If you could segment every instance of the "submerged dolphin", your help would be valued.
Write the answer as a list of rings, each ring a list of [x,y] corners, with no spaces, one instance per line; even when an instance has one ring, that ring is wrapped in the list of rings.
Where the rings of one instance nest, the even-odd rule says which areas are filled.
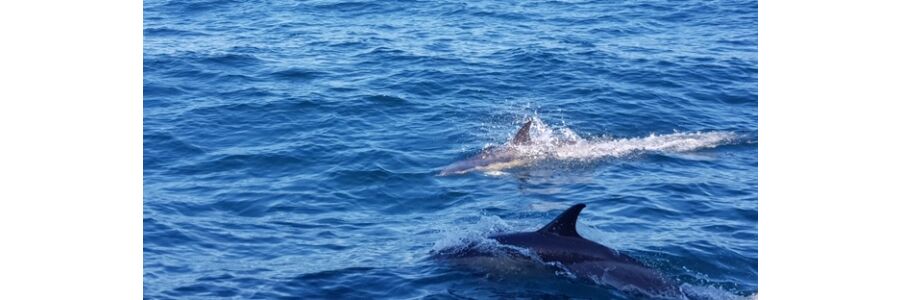
[[[496,171],[526,165],[531,161],[528,157],[523,155],[516,150],[515,145],[527,144],[531,142],[530,135],[530,129],[533,121],[529,119],[517,132],[514,138],[509,144],[501,146],[494,146],[486,148],[476,155],[467,159],[454,163],[443,168],[439,174],[441,176],[461,174],[467,173],[473,171]]]
[[[648,296],[682,299],[686,297],[677,284],[665,277],[659,272],[626,255],[580,236],[576,230],[576,221],[585,204],[576,204],[568,209],[544,227],[534,232],[523,232],[493,235],[489,237],[500,244],[526,250],[526,253],[537,255],[542,262],[560,266],[577,277],[612,286],[625,292],[638,293]],[[484,251],[470,245],[464,249],[448,255],[438,254],[450,258],[470,258],[496,255],[498,252]]]

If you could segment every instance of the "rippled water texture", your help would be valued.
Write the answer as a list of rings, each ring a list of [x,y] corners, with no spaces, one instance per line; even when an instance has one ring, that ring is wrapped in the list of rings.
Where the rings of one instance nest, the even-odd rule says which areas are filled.
[[[581,235],[627,254],[675,279],[699,298],[745,297],[757,292],[757,5],[755,1],[599,1],[405,2],[183,1],[146,0],[144,6],[144,297],[151,299],[294,298],[581,298],[622,299],[630,296],[607,286],[589,284],[552,271],[536,274],[472,269],[433,259],[430,253],[481,239],[492,232],[536,230],[573,203],[587,203],[578,225]],[[541,121],[531,132],[539,143],[525,147],[538,163],[498,171],[437,176],[443,167],[472,156],[488,146],[505,144],[528,117]]]

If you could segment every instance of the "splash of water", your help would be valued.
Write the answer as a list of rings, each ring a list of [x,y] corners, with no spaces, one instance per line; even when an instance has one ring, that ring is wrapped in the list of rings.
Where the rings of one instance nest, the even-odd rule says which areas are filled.
[[[475,223],[470,226],[454,227],[443,232],[443,237],[435,242],[431,250],[432,253],[450,254],[459,251],[468,246],[473,245],[480,247],[493,248],[497,246],[495,241],[487,238],[489,235],[511,230],[511,228],[505,221],[496,216],[492,216],[488,217],[482,216],[477,223]]]
[[[739,136],[731,132],[677,132],[669,134],[653,134],[644,137],[618,138],[605,137],[583,138],[569,128],[564,126],[552,127],[543,122],[538,116],[532,116],[531,143],[519,145],[512,145],[518,152],[533,159],[546,159],[590,161],[608,158],[618,158],[650,153],[674,153],[687,152],[711,148],[736,142]]]

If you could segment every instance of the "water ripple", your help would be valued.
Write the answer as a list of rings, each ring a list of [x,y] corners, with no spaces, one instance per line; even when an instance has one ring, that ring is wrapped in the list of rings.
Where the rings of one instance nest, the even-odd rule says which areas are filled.
[[[757,291],[757,73],[757,1],[537,1],[501,3],[484,1],[242,1],[220,0],[188,1],[148,0],[144,2],[144,297],[149,299],[292,298],[580,298],[625,299],[629,296],[607,287],[574,282],[556,274],[529,276],[475,273],[427,259],[429,251],[500,230],[533,230],[575,201],[589,204],[578,226],[585,236],[634,256],[682,282],[698,299],[729,299],[751,295]],[[541,163],[496,174],[437,177],[441,167],[475,154],[487,146],[506,143],[528,115],[545,122],[545,143],[523,149],[543,159]],[[553,143],[574,135],[576,143]]]

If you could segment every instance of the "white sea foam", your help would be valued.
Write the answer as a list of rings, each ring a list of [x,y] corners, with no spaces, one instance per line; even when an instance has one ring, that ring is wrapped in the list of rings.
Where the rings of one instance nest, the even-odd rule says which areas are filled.
[[[486,170],[485,175],[492,176],[496,176],[494,177],[500,176],[504,176],[509,174],[509,173],[501,171],[495,170],[491,170],[493,171],[487,171]]]
[[[515,253],[515,254],[527,257],[534,261],[539,261],[541,259],[526,249],[508,245],[503,245],[488,236],[511,231],[512,227],[505,221],[497,216],[481,216],[478,222],[465,225],[459,225],[443,231],[441,238],[435,242],[431,250],[431,253],[453,256],[462,252],[472,250],[483,253],[491,253],[503,259],[509,259],[508,254]]]
[[[687,284],[682,284],[681,289],[688,295],[690,299],[715,300],[753,300],[758,299],[757,293],[747,296],[739,295],[721,288],[719,288],[712,286],[699,286]]]
[[[477,223],[465,226],[454,227],[443,232],[443,236],[432,246],[432,252],[437,253],[451,253],[469,246],[486,247],[496,247],[496,241],[487,238],[489,235],[510,230],[510,226],[503,220],[496,216],[482,216]]]
[[[617,158],[648,153],[675,153],[695,151],[732,143],[737,140],[737,135],[731,132],[676,132],[668,134],[652,134],[642,137],[620,138],[603,137],[583,138],[570,129],[564,126],[553,127],[546,124],[538,117],[534,115],[531,130],[531,137],[532,143],[513,146],[518,152],[534,159],[550,159],[588,161],[609,158]]]

